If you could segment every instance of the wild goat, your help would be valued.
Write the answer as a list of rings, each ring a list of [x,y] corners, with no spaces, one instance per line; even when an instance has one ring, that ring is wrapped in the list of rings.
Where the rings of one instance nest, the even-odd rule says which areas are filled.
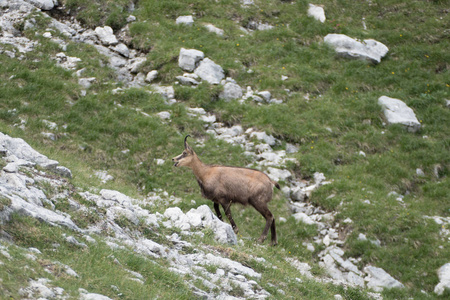
[[[261,236],[258,240],[261,244],[266,238],[270,227],[271,231],[271,244],[276,246],[277,242],[275,220],[273,215],[268,208],[267,203],[271,200],[273,192],[273,186],[280,188],[279,184],[271,180],[267,175],[260,171],[247,168],[223,166],[219,165],[210,165],[202,163],[197,155],[187,142],[188,134],[184,140],[184,151],[180,155],[173,158],[174,166],[179,167],[185,166],[192,169],[200,187],[203,197],[213,201],[215,211],[219,219],[222,220],[219,204],[221,205],[235,233],[238,233],[238,229],[232,217],[230,207],[232,203],[239,203],[245,206],[249,204],[253,206],[266,220],[266,224]]]

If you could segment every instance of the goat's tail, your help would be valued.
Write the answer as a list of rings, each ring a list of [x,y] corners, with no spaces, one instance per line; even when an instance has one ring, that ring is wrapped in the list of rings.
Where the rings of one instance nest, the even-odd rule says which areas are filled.
[[[280,190],[281,189],[279,184],[277,182],[273,181],[272,182],[276,188]]]

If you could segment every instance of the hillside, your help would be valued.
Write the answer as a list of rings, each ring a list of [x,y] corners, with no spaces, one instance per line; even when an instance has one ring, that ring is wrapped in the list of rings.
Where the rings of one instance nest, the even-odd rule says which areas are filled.
[[[448,1],[305,1],[227,0],[169,1],[0,0],[0,299],[362,299],[444,299],[450,295],[450,154],[450,18]],[[263,244],[257,242],[266,221],[254,208],[232,205],[231,211],[240,233],[236,235],[224,216],[224,223],[215,216],[212,201],[203,198],[191,169],[174,167],[171,159],[182,152],[185,135],[190,135],[189,143],[203,162],[259,169],[281,185],[268,205],[275,217],[279,245],[270,247],[270,234]]]

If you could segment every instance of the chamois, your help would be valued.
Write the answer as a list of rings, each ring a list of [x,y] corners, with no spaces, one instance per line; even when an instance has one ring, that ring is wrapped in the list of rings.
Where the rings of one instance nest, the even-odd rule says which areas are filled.
[[[221,205],[235,233],[238,233],[238,229],[232,217],[230,207],[232,203],[239,203],[245,206],[249,204],[255,208],[266,220],[266,224],[261,236],[258,240],[261,244],[266,238],[270,227],[271,231],[271,244],[276,246],[277,240],[275,222],[275,218],[268,208],[267,203],[272,199],[273,187],[280,188],[278,183],[270,179],[267,175],[260,171],[248,168],[204,164],[187,142],[188,134],[184,140],[184,151],[179,155],[172,159],[175,167],[179,167],[183,166],[191,168],[196,178],[201,190],[202,196],[214,202],[214,209],[219,219],[222,220],[222,215],[220,211],[219,204]]]

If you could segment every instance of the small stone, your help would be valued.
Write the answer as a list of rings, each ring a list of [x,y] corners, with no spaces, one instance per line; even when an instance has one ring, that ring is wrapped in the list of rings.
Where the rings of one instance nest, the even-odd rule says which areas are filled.
[[[149,72],[148,72],[145,79],[146,82],[150,83],[156,79],[158,75],[158,71],[157,70],[153,70]]]
[[[420,177],[424,177],[426,176],[422,169],[418,168],[416,170],[416,175]]]
[[[223,36],[224,34],[224,30],[221,29],[214,26],[215,25],[209,24],[205,24],[204,27],[210,32],[218,34],[216,35]]]
[[[201,83],[196,80],[192,78],[183,76],[177,76],[176,78],[182,86],[183,85],[198,85]]]
[[[259,92],[258,95],[262,97],[266,102],[269,102],[271,98],[271,93],[268,91],[261,91],[263,92]]]
[[[132,15],[128,16],[126,19],[127,23],[133,22],[136,21],[136,17]]]
[[[193,25],[194,21],[193,17],[190,15],[186,16],[181,16],[176,19],[176,24],[180,24],[184,25],[191,26]]]
[[[163,120],[168,120],[172,117],[171,116],[170,112],[164,111],[157,113],[157,115]]]
[[[48,38],[52,38],[52,34],[49,32],[45,32],[43,35],[43,37]]]

